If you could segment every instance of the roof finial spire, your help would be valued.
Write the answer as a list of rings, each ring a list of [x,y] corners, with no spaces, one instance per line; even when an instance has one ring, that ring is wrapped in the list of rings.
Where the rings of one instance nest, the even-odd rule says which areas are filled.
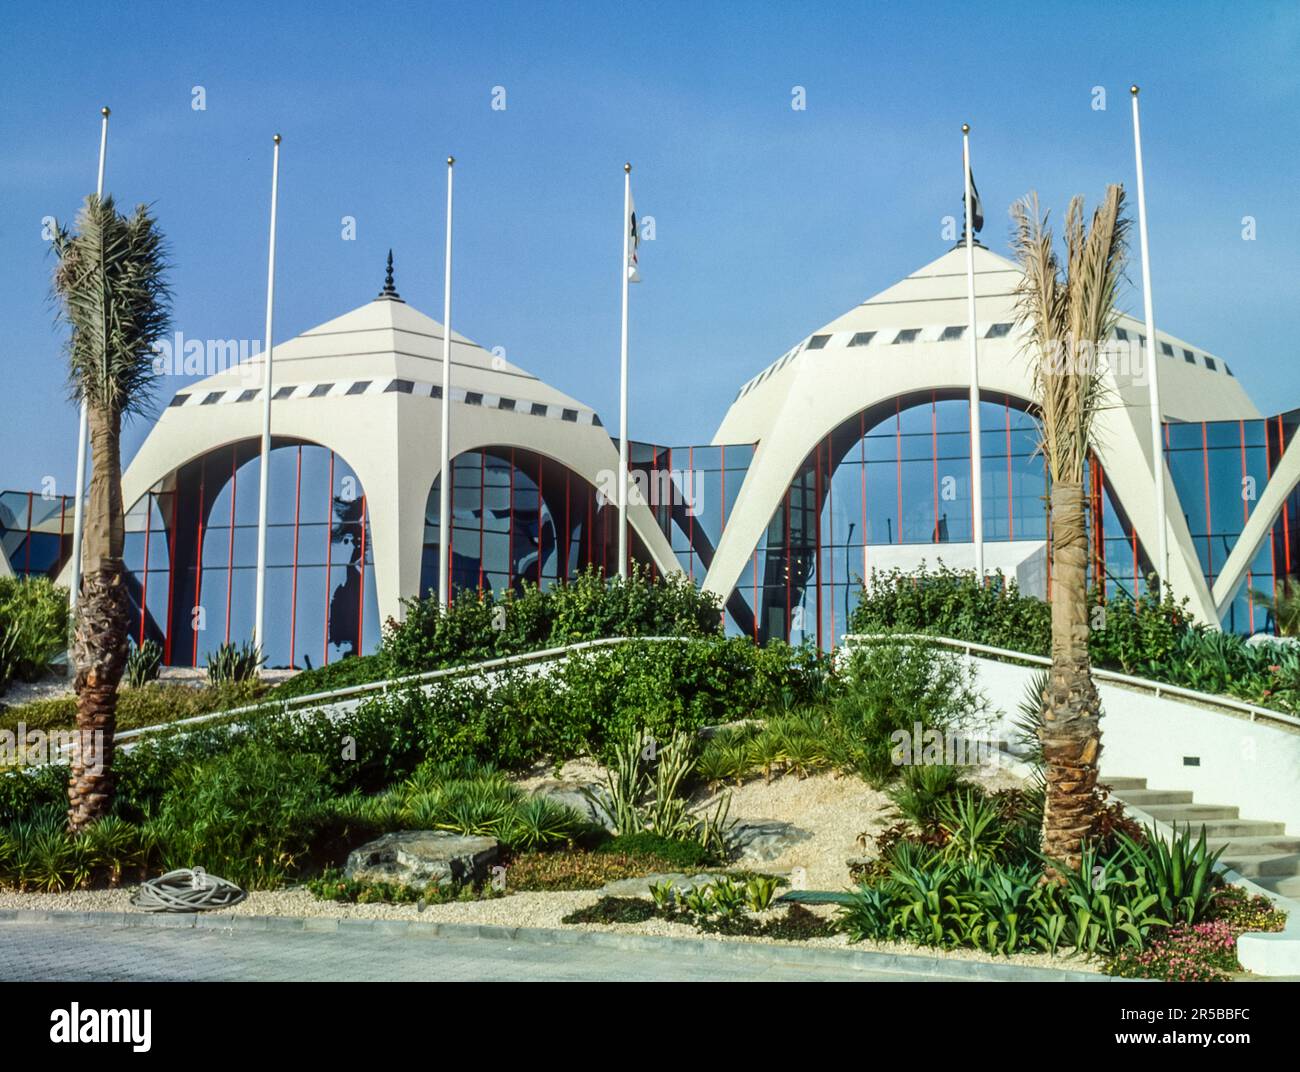
[[[394,279],[393,256],[392,250],[390,249],[387,256],[386,276],[384,286],[377,298],[381,299],[403,301],[395,288]]]

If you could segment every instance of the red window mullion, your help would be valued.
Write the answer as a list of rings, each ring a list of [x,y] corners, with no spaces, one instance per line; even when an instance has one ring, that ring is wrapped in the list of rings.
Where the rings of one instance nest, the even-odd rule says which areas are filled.
[[[142,589],[140,623],[138,644],[142,647],[145,640],[145,630],[147,615],[147,597],[148,591],[152,512],[153,506],[153,499],[152,492],[146,492],[144,499],[146,506],[146,534],[143,563]]]
[[[228,558],[226,604],[225,642],[229,644],[230,636],[233,574],[233,548],[235,525],[235,506],[237,490],[237,448],[232,445],[231,478],[231,501],[229,515],[228,550]]]
[[[363,654],[364,619],[365,593],[366,540],[368,516],[366,498],[363,493],[362,498],[359,570],[358,623],[358,632],[355,652],[359,656]]]
[[[179,492],[179,477],[172,493],[171,525],[168,535],[168,585],[167,618],[164,640],[164,661],[171,666],[173,610],[175,590],[176,552],[178,543],[177,520]]]
[[[203,517],[205,502],[206,456],[201,460],[200,490],[196,528],[196,573],[191,617],[192,629],[192,666],[197,666],[198,629],[193,627],[194,623],[193,610],[201,607],[201,590],[203,566]],[[204,615],[204,624],[206,627],[206,615]]]
[[[329,482],[327,490],[327,512],[325,522],[327,553],[325,584],[325,603],[323,653],[323,665],[328,665],[329,655],[330,602],[332,578],[332,540],[333,498],[335,467],[335,455],[331,449],[329,461]]]

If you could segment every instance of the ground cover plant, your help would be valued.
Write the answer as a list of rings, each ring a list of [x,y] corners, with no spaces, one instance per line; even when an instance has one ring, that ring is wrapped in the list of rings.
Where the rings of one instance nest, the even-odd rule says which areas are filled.
[[[687,888],[679,888],[669,880],[650,886],[650,898],[606,896],[563,917],[561,923],[571,924],[639,923],[655,919],[690,925],[701,933],[797,941],[833,936],[838,930],[836,921],[822,917],[797,903],[776,905],[774,901],[779,883],[777,876],[755,875],[747,877],[725,876]]]

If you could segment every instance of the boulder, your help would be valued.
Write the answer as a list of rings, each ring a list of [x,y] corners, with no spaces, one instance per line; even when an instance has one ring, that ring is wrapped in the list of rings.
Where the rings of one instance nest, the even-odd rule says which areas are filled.
[[[356,849],[349,855],[345,870],[347,877],[358,881],[400,884],[418,888],[452,882],[480,882],[486,878],[488,869],[498,857],[498,842],[491,837],[463,836],[451,832],[414,830],[389,833]]]
[[[602,783],[559,780],[549,780],[540,783],[533,788],[532,795],[546,798],[557,804],[568,807],[593,825],[613,832],[611,824],[603,811],[593,805],[585,792],[590,792],[602,801],[608,801],[608,791]]]
[[[644,876],[613,881],[607,884],[598,891],[602,896],[625,897],[650,897],[650,886],[669,880],[679,892],[686,892],[697,886],[712,884],[724,876],[719,873],[689,875],[685,873],[657,873]]]
[[[764,862],[778,859],[791,847],[812,837],[811,833],[786,822],[773,820],[738,821],[727,834],[728,846],[737,862]]]

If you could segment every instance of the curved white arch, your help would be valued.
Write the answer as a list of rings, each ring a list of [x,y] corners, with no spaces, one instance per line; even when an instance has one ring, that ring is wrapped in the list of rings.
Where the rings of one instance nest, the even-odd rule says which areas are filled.
[[[440,411],[439,400],[398,392],[283,399],[273,404],[273,435],[313,443],[337,453],[347,461],[365,490],[380,618],[401,618],[403,598],[418,595],[427,495],[441,467],[438,454]],[[453,455],[490,446],[512,446],[542,454],[596,486],[602,471],[617,471],[617,451],[604,428],[454,402],[451,440]],[[260,406],[242,403],[206,406],[168,407],[123,474],[123,501],[132,504],[190,460],[229,444],[261,436]],[[681,572],[669,543],[645,504],[629,504],[629,522],[663,573]]]

